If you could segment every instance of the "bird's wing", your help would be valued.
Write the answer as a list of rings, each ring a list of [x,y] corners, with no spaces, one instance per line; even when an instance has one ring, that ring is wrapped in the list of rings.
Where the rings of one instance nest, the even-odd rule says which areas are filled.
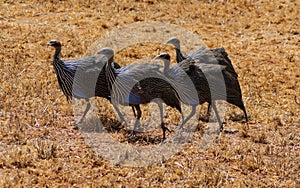
[[[218,64],[217,60],[212,51],[204,46],[201,47],[197,50],[187,55],[187,58],[190,58],[200,63],[211,64]]]
[[[100,74],[100,73],[104,67],[106,61],[105,60],[107,59],[100,59],[100,60],[95,56],[89,56],[81,58],[72,60],[65,61],[65,67],[67,67],[67,69],[73,70],[73,94],[78,97],[81,98],[89,98],[93,96],[95,96],[95,92],[97,80]]]
[[[223,72],[225,71],[226,67],[226,66],[221,65],[207,64],[203,64],[199,63],[195,65],[199,68],[198,71],[199,75],[205,78],[206,80],[211,93],[212,98],[216,98],[220,100],[222,100],[220,99],[226,100],[226,81]]]
[[[81,58],[70,60],[64,61],[65,65],[68,67],[84,69],[100,68],[104,68],[105,64],[108,62],[107,58],[103,55],[101,54],[99,54],[95,56],[88,56]],[[118,64],[115,65],[119,66]]]
[[[134,64],[131,64],[120,68],[116,70],[115,70],[118,75],[119,78],[123,80],[131,80],[137,82],[145,78],[154,77],[161,77],[162,75],[160,71],[161,65],[157,64],[147,63],[138,63]]]
[[[226,67],[226,70],[232,74],[232,76],[236,77],[237,79],[238,75],[235,70],[230,59],[229,58],[227,53],[224,48],[216,48],[211,50],[214,56],[217,60],[218,64],[223,65],[227,66]]]
[[[187,59],[177,64],[169,69],[170,70],[166,70],[165,74],[168,78],[169,81],[175,89],[179,96],[181,101],[186,104],[196,105],[199,103],[198,100],[198,96],[196,88],[193,82],[193,78],[190,77],[190,73],[194,68],[194,63],[191,59]]]
[[[65,60],[64,63],[69,66],[88,66],[94,64],[95,64],[96,60],[95,62],[96,56],[87,56],[85,57],[84,57],[76,59],[69,60]]]
[[[196,63],[195,66],[196,66],[202,70],[203,72],[211,74],[218,73],[221,71],[221,72],[225,70],[226,68],[227,67],[223,65],[213,64],[208,64]]]
[[[238,76],[234,68],[230,59],[229,58],[227,53],[223,47],[221,48],[209,49],[205,47],[201,47],[201,48],[189,54],[188,57],[193,59],[200,63],[209,64],[215,64],[224,65],[226,66],[226,70],[232,74],[232,76],[238,77]]]
[[[123,101],[125,97],[130,97],[125,100],[129,100],[129,102],[134,103],[139,102],[139,96],[143,95],[144,93],[145,92],[140,84],[140,81],[146,78],[154,77],[163,78],[163,74],[159,71],[161,66],[157,64],[143,63],[141,64],[131,64],[120,68],[115,70],[115,72],[117,75],[116,79],[113,85],[113,91],[116,91],[115,95],[117,94],[119,99],[117,99]]]
[[[227,96],[228,94],[227,98],[231,98],[232,97],[237,98],[241,98],[242,96],[242,94],[239,82],[237,77],[230,72],[229,72],[225,70],[224,72],[223,70],[223,75],[226,83],[227,91]]]

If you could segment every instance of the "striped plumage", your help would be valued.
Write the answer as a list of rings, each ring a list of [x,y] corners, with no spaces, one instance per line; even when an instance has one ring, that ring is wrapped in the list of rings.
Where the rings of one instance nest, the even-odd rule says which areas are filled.
[[[184,60],[188,59],[192,59],[196,61],[197,63],[202,64],[216,64],[225,66],[224,68],[227,72],[223,71],[223,76],[227,78],[225,80],[227,95],[228,96],[226,100],[228,102],[238,107],[242,110],[243,110],[246,121],[248,121],[248,118],[245,107],[242,100],[242,95],[240,87],[238,80],[238,75],[235,70],[230,59],[229,58],[224,48],[206,49],[208,48],[203,47],[185,56],[183,54],[180,47],[180,42],[178,38],[172,37],[166,43],[174,45],[176,52],[176,59],[177,63],[179,63]],[[207,114],[209,114],[210,108],[210,104],[208,107]]]
[[[172,86],[168,82],[163,75],[160,70],[161,66],[157,64],[144,63],[142,64],[131,64],[121,68],[117,69],[113,68],[111,63],[106,64],[106,75],[111,91],[112,102],[115,102],[122,105],[126,105],[133,106],[137,111],[137,115],[136,119],[132,133],[133,134],[139,122],[141,115],[140,104],[146,104],[156,99],[160,99],[168,105],[177,109],[181,113],[180,101],[176,92]],[[163,117],[163,110],[161,102],[157,102],[160,109],[161,127],[163,131],[163,139],[165,139],[165,133],[167,129],[164,124]],[[108,58],[113,57],[114,52],[110,49],[106,48],[103,49],[101,54],[105,54]]]
[[[53,65],[57,78],[59,86],[69,102],[71,101],[73,97],[80,99],[84,99],[87,101],[87,105],[82,117],[77,124],[81,123],[86,115],[90,107],[89,98],[96,96],[103,97],[110,100],[110,93],[106,81],[105,73],[103,68],[106,62],[104,59],[98,56],[89,56],[77,59],[72,60],[64,61],[60,59],[61,45],[60,41],[54,40],[48,41],[48,45],[55,48],[55,53],[53,59]]]
[[[166,53],[162,53],[155,58],[164,60],[165,67],[164,71],[166,75],[177,87],[176,89],[181,91],[181,93],[186,93],[187,95],[191,93],[190,88],[192,88],[191,84],[186,84],[186,78],[182,79],[183,72],[184,71],[190,79],[197,92],[198,101],[196,101],[193,95],[189,97],[185,97],[190,100],[183,100],[182,102],[189,105],[193,107],[191,112],[189,116],[182,122],[181,127],[194,115],[197,105],[202,105],[205,101],[211,104],[216,114],[218,122],[220,126],[220,130],[223,128],[222,123],[220,118],[215,104],[215,100],[226,100],[226,91],[225,87],[227,82],[234,82],[234,77],[230,76],[232,75],[226,71],[225,66],[221,65],[207,64],[201,64],[190,58],[182,61],[174,66],[170,68],[170,56]],[[183,70],[183,71],[178,71],[179,70]],[[233,96],[231,95],[229,98]]]

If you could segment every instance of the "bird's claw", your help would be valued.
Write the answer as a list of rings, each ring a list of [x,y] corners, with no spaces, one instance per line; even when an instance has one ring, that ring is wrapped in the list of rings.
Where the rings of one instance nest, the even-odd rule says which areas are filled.
[[[124,121],[126,120],[122,118],[120,122],[120,123],[124,125],[124,127],[128,127],[128,125],[126,121]]]
[[[167,132],[171,133],[170,129],[166,127],[163,128],[164,131],[169,131]]]
[[[179,125],[175,127],[175,130],[181,130],[183,127],[183,125]]]
[[[136,131],[132,130],[129,135],[129,137],[135,136],[135,132]]]
[[[83,120],[84,119],[81,119],[75,123],[75,126],[78,127],[82,124]]]
[[[219,132],[222,132],[223,130],[223,123],[222,123],[219,129]]]

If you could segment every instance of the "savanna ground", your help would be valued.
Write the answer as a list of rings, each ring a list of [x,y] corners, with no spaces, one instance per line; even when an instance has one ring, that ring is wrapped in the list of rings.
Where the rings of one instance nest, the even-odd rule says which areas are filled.
[[[1,74],[0,97],[0,187],[101,187],[189,187],[193,186],[226,187],[300,187],[300,160],[300,66],[299,1],[268,1],[264,0],[254,1],[171,1],[159,2],[155,0],[117,1],[82,1],[78,0],[54,1],[9,1],[1,1],[0,14],[1,40],[0,62]],[[72,104],[68,104],[58,87],[51,62],[54,50],[45,44],[51,39],[60,39],[63,43],[62,58],[67,59],[78,58],[86,55],[90,46],[108,31],[117,27],[140,21],[156,21],[175,24],[199,35],[206,45],[211,48],[223,46],[228,53],[239,76],[243,97],[250,119],[249,124],[240,118],[243,112],[232,106],[227,107],[225,131],[205,150],[200,150],[198,144],[201,138],[201,129],[206,123],[199,121],[199,126],[192,139],[181,151],[165,161],[148,167],[126,167],[113,164],[93,151],[85,141],[81,131],[74,129],[74,120]],[[108,129],[114,129],[118,123],[109,103],[103,99],[95,99],[99,108],[98,117],[102,119]],[[151,137],[153,141],[145,139],[140,141],[147,145],[156,145],[161,133],[158,127],[156,133],[141,133],[137,139],[129,144],[140,144],[138,139]],[[139,58],[139,48],[132,49],[115,57],[124,65]],[[110,133],[124,142],[128,139],[126,131],[116,129]],[[166,117],[166,122],[170,124],[178,116],[174,110],[174,114]],[[156,55],[162,51],[156,47],[152,53]]]

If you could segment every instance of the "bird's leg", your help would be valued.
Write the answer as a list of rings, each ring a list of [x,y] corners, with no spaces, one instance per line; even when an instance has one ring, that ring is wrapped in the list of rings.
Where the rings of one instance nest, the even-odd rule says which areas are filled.
[[[246,109],[243,109],[244,115],[247,123],[249,120],[249,119],[246,112]]]
[[[191,118],[193,118],[191,117],[195,114],[196,110],[196,106],[192,106],[192,108],[191,113],[185,118],[187,119],[183,119],[181,125],[176,128],[181,129],[187,121]]]
[[[205,115],[202,116],[204,117],[200,116],[199,119],[200,120],[205,122],[209,122],[208,121],[210,117],[211,111],[211,105],[209,102],[208,105]]]
[[[181,111],[181,118],[183,122],[184,120],[184,115]]]
[[[207,108],[206,117],[208,119],[209,119],[211,112],[211,104],[209,103]]]
[[[212,107],[215,112],[217,119],[217,120],[219,124],[219,131],[222,131],[223,129],[223,122],[222,122],[218,113],[217,108],[215,102],[216,101],[212,101]]]
[[[125,125],[126,126],[127,126],[126,121],[125,122],[124,118],[117,105],[116,105],[112,102],[113,107],[116,112],[117,112],[119,119],[120,123],[123,123],[124,121]]]
[[[241,109],[243,110],[246,121],[247,123],[249,121],[246,111],[246,109],[243,103],[241,105]]]
[[[134,107],[135,106],[131,106],[132,108],[132,112],[133,110],[134,117],[136,117],[136,113]]]
[[[133,129],[130,134],[130,136],[133,136],[135,133],[135,131],[137,127],[140,122],[141,114],[142,113],[139,105],[136,105],[134,106],[137,111],[137,115],[134,125]]]
[[[83,120],[85,117],[91,106],[91,105],[88,99],[86,99],[87,105],[82,117],[80,119],[76,124],[76,125],[80,125],[83,121]]]
[[[164,118],[163,115],[164,117],[163,112],[163,106],[161,101],[158,101],[157,103],[159,107],[160,111],[161,125],[162,131],[163,129],[163,140],[167,139],[166,138],[166,137],[165,134],[166,136],[166,131],[169,131],[171,134],[171,131],[166,127],[163,119]]]
[[[163,140],[167,139],[166,138],[166,131],[170,132],[171,134],[171,131],[165,126],[164,122],[161,122],[161,127],[163,131]]]

